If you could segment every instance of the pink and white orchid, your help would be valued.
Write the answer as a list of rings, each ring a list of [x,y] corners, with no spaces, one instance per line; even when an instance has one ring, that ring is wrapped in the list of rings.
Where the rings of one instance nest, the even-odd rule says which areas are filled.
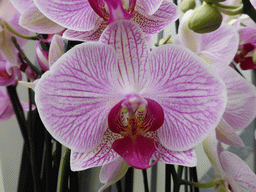
[[[130,19],[136,22],[142,29],[148,35],[156,33],[162,30],[166,26],[178,18],[178,10],[177,6],[170,2],[161,0],[153,1],[138,0],[137,2],[134,0],[126,1],[116,0],[118,1],[104,0],[106,1],[100,0],[96,1],[92,0],[79,0],[75,1],[71,0],[46,0],[35,0],[34,2],[42,13],[46,15],[46,16],[60,25],[67,28],[63,35],[64,38],[73,40],[90,41],[94,41],[98,40],[101,34],[108,24],[112,22],[118,18],[123,19]],[[127,7],[127,10],[123,9]]]
[[[256,90],[254,86],[243,78],[230,67],[229,65],[233,59],[237,51],[239,38],[235,28],[224,23],[218,30],[210,33],[200,34],[194,32],[188,28],[186,20],[191,13],[189,10],[184,16],[181,22],[178,35],[174,42],[183,45],[191,50],[208,63],[210,67],[224,82],[227,88],[228,100],[227,106],[224,114],[216,130],[217,134],[217,139],[229,145],[243,146],[242,140],[236,135],[235,131],[246,128],[256,116]]]
[[[215,171],[215,178],[219,178],[219,182],[215,186],[216,191],[223,192],[251,192],[256,191],[256,176],[246,163],[236,155],[231,153],[224,150],[220,142],[217,143],[216,137],[213,131],[208,138],[203,142],[204,148],[205,151]]]
[[[20,15],[19,13],[13,6],[9,0],[2,0],[0,3],[0,52],[3,56],[10,64],[14,66],[18,66],[17,54],[17,50],[11,40],[11,36],[15,36],[17,39],[17,41],[21,47],[24,46],[27,41],[27,40],[21,38],[16,36],[8,30],[4,22],[8,23],[13,29],[24,35],[28,35],[29,31],[19,26],[18,21]]]
[[[142,31],[134,22],[127,20],[120,20],[109,25],[103,33],[99,42],[82,44],[76,46],[63,55],[42,77],[36,85],[35,90],[37,107],[42,120],[48,131],[61,143],[71,149],[71,169],[77,171],[109,163],[121,156],[131,166],[142,169],[150,167],[149,162],[151,158],[167,163],[193,166],[197,163],[193,147],[202,141],[217,126],[226,106],[226,88],[220,79],[206,66],[204,61],[187,49],[177,45],[170,45],[162,46],[150,52]]]

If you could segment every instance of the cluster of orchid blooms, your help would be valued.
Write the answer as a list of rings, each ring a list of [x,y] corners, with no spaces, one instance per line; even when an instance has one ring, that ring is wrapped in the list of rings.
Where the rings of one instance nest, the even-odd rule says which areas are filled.
[[[100,190],[104,189],[124,176],[130,166],[139,169],[147,169],[159,161],[168,164],[176,164],[191,167],[197,164],[194,147],[202,141],[206,152],[215,170],[216,178],[212,185],[218,191],[230,191],[234,192],[247,191],[256,191],[256,176],[246,164],[236,155],[223,150],[221,143],[236,146],[245,146],[236,131],[245,129],[256,116],[256,88],[233,69],[240,64],[241,69],[256,69],[256,24],[246,15],[238,15],[235,19],[221,13],[221,22],[211,30],[211,21],[204,28],[208,33],[198,33],[190,29],[192,24],[199,21],[190,21],[196,10],[188,10],[181,19],[178,33],[171,41],[154,48],[150,47],[150,36],[159,32],[179,18],[179,7],[167,0],[21,0],[0,0],[0,11],[1,30],[0,35],[0,89],[0,120],[7,120],[15,113],[5,86],[16,86],[22,77],[21,72],[24,72],[32,83],[19,82],[34,89],[35,95],[35,105],[33,109],[38,111],[45,127],[56,140],[71,150],[70,170],[77,171],[103,165],[99,178],[105,184]],[[29,65],[15,46],[13,36],[20,47],[26,44],[30,31],[40,34],[47,34],[47,38],[42,38],[38,35],[36,48],[37,59],[40,69]],[[217,9],[221,5],[222,12],[228,6],[234,8],[231,2],[215,3],[207,1],[202,4]],[[79,44],[67,50],[64,43],[68,41],[80,41]],[[29,110],[29,104],[21,102],[24,110]]]

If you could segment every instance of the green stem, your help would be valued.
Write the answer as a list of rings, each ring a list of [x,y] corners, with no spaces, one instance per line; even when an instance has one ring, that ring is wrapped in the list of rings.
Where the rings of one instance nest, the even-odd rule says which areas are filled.
[[[181,179],[180,180],[180,184],[188,185],[201,188],[207,188],[214,187],[217,183],[221,181],[221,179],[217,178],[214,179],[214,180],[208,183],[201,183],[189,181]]]
[[[252,5],[250,1],[251,0],[242,0],[242,2],[244,6],[243,13],[246,14],[256,23],[256,11],[254,7]]]
[[[3,21],[6,27],[9,31],[17,36],[25,39],[34,40],[39,40],[38,37],[34,36],[26,36],[21,34],[15,30],[5,21]]]
[[[22,50],[17,42],[16,38],[12,36],[11,39],[15,46],[19,52],[22,58],[23,59],[24,59],[31,68],[39,75],[41,75],[41,73],[30,61],[26,56]]]
[[[69,149],[67,149],[65,156],[62,163],[61,177],[60,184],[60,192],[66,192],[68,189],[68,178],[69,172],[68,168],[69,170],[70,156],[71,150]]]

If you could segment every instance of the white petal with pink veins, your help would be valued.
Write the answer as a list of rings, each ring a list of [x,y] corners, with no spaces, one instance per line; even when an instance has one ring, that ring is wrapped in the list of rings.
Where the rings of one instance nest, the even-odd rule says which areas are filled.
[[[41,12],[47,17],[53,21],[66,28],[67,28],[79,31],[87,31],[92,29],[96,26],[100,24],[103,20],[94,12],[89,3],[88,0],[34,0],[34,2]]]
[[[141,95],[152,99],[159,103],[163,108],[165,117],[165,121],[162,127],[158,131],[158,135],[162,145],[170,150],[177,151],[184,151],[190,149],[199,143],[217,126],[226,106],[227,97],[226,93],[226,89],[222,81],[210,70],[205,62],[188,49],[178,45],[165,45],[154,50],[150,53],[147,65],[147,71],[151,74],[151,78],[146,87],[142,90]]]
[[[60,142],[72,150],[82,152],[90,151],[99,144],[107,127],[107,115],[111,108],[119,101],[122,96],[119,86],[116,82],[117,65],[116,62],[116,53],[110,46],[100,43],[88,43],[79,45],[75,47],[66,53],[53,65],[51,69],[44,74],[37,84],[35,89],[36,97],[36,101],[41,118],[48,131]]]

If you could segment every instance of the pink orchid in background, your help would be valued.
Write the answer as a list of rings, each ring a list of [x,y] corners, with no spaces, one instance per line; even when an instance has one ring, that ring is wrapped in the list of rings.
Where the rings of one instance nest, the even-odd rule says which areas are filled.
[[[120,157],[117,158],[117,159],[109,163],[102,166],[100,174],[100,182],[105,183],[99,190],[99,192],[102,191],[107,188],[111,185],[119,180],[125,175],[128,170],[128,169],[130,166]]]
[[[246,163],[236,155],[224,150],[220,142],[217,143],[216,136],[213,131],[208,138],[203,142],[204,149],[215,171],[215,177],[219,179],[219,182],[215,186],[215,190],[221,192],[251,192],[256,191],[256,176]]]
[[[13,6],[9,0],[2,0],[0,3],[0,52],[3,56],[10,64],[14,66],[18,66],[17,54],[17,50],[11,40],[11,36],[15,36],[17,39],[18,44],[22,47],[26,44],[27,40],[21,38],[16,36],[7,29],[5,24],[4,22],[8,23],[13,29],[20,33],[24,35],[28,35],[29,31],[19,26],[18,21],[20,15],[19,13]]]
[[[61,143],[71,149],[71,170],[76,171],[109,163],[121,156],[125,162],[134,167],[142,169],[150,167],[149,162],[151,158],[167,163],[195,166],[196,159],[193,147],[202,141],[217,125],[225,109],[226,103],[226,90],[221,80],[210,71],[204,61],[185,48],[178,45],[170,45],[162,46],[150,52],[142,31],[133,21],[123,20],[110,24],[103,33],[99,42],[82,44],[76,46],[57,60],[50,70],[45,73],[35,87],[36,102],[40,116],[47,130]]]
[[[103,31],[107,26],[110,23],[115,19],[130,19],[136,22],[142,29],[148,35],[157,33],[172,22],[178,19],[178,10],[177,6],[170,2],[161,0],[156,1],[150,0],[152,1],[138,0],[137,2],[134,0],[126,1],[116,0],[118,1],[104,0],[106,1],[100,0],[96,1],[82,0],[75,1],[71,0],[60,0],[56,1],[50,0],[35,0],[34,2],[42,13],[46,15],[46,16],[60,25],[67,28],[63,35],[64,38],[73,40],[88,41],[97,41]]]
[[[235,62],[240,64],[241,69],[245,70],[252,69],[256,69],[256,65],[253,61],[252,57],[256,47],[256,28],[245,27],[238,30],[240,41],[238,51],[234,59]]]
[[[56,34],[52,37],[51,38],[50,36],[51,40],[45,39],[40,40],[36,45],[36,48],[35,46],[37,60],[41,69],[44,71],[45,71],[49,70],[51,66],[60,56],[64,54],[64,40],[60,35]],[[43,50],[40,44],[42,40],[47,45],[49,45],[49,50],[47,51]]]
[[[18,10],[20,14],[19,21],[19,25],[26,29],[36,33],[51,34],[59,33],[65,30],[65,28],[52,21],[42,14],[39,10],[35,5],[33,1],[34,0],[10,0],[14,7]]]
[[[200,34],[194,32],[188,28],[186,20],[191,13],[189,10],[184,16],[181,22],[178,35],[174,42],[175,43],[180,44],[188,48],[205,60],[213,71],[217,75],[223,80],[227,88],[228,101],[226,109],[220,122],[216,129],[217,137],[218,140],[229,145],[243,146],[243,142],[235,132],[236,131],[246,128],[256,116],[256,90],[254,85],[244,79],[229,66],[237,51],[239,38],[235,28],[224,23],[218,30],[210,33]]]
[[[3,121],[10,119],[15,113],[14,112],[11,101],[7,92],[6,88],[4,87],[0,87],[0,122]],[[29,104],[22,101],[21,100],[21,104],[22,106],[24,111],[29,111]],[[33,106],[33,111],[35,108],[35,106]]]
[[[18,66],[14,66],[8,62],[8,61],[4,59],[4,58],[0,53],[0,86],[3,86],[16,85],[18,81],[22,79],[21,71],[20,70]]]

